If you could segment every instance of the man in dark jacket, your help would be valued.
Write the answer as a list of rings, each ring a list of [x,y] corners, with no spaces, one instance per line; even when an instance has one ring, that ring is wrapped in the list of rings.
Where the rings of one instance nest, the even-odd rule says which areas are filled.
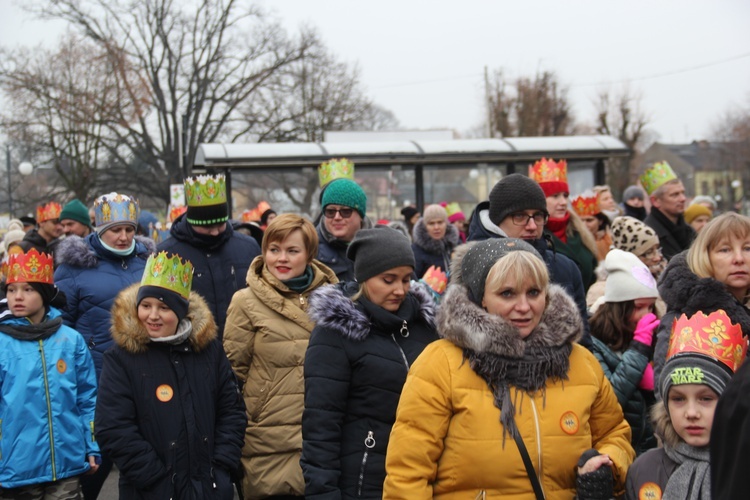
[[[580,343],[590,349],[591,343],[584,289],[580,271],[573,261],[561,254],[555,252],[552,243],[543,237],[544,226],[549,216],[544,193],[538,183],[521,174],[512,174],[503,178],[495,185],[490,193],[488,202],[483,202],[477,205],[471,218],[468,241],[510,237],[523,239],[532,244],[543,257],[549,271],[551,282],[561,285],[576,302],[583,321],[583,334]]]
[[[659,238],[663,256],[668,260],[680,252],[689,248],[696,234],[692,227],[685,222],[683,216],[685,209],[686,199],[684,185],[676,176],[667,162],[662,162],[653,165],[645,171],[640,180],[650,197],[652,208],[644,223],[653,228]]]
[[[60,220],[60,214],[63,207],[58,203],[52,201],[45,205],[41,205],[37,207],[37,213],[38,229],[32,229],[27,232],[20,244],[24,252],[28,252],[32,247],[38,251],[53,255],[63,233],[63,227]]]
[[[206,300],[217,323],[219,338],[223,337],[224,326],[228,307],[235,292],[247,286],[245,279],[252,260],[261,253],[260,247],[253,238],[237,232],[227,222],[229,218],[224,175],[210,176],[203,175],[186,179],[185,188],[188,210],[175,220],[170,231],[170,237],[158,245],[158,250],[175,253],[190,261],[194,267],[193,290],[197,292]]]

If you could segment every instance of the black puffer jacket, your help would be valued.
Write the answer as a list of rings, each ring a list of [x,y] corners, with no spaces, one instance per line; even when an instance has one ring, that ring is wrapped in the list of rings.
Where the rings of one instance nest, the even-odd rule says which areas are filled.
[[[304,364],[305,388],[305,408],[302,421],[303,447],[301,462],[306,484],[305,495],[306,499],[381,498],[385,472],[385,455],[401,392],[409,367],[427,345],[437,339],[434,304],[429,294],[419,284],[413,287],[397,313],[391,313],[363,298],[353,303],[349,298],[357,290],[357,283],[350,283],[322,287],[310,297],[309,317],[317,324],[312,333]]]
[[[457,228],[451,224],[446,224],[446,233],[442,239],[436,240],[429,235],[424,219],[419,219],[414,227],[412,248],[415,258],[416,265],[414,271],[417,278],[422,278],[429,267],[433,265],[440,268],[443,272],[448,273],[450,268],[451,254],[455,247],[459,245],[460,241],[459,233]]]
[[[105,353],[98,396],[95,422],[97,441],[120,470],[120,499],[218,499],[231,500],[234,493],[228,472],[239,467],[246,423],[245,407],[237,383],[222,347],[216,336],[216,325],[205,302],[196,293],[191,293],[188,317],[192,323],[192,331],[186,341],[177,345],[152,342],[136,315],[136,300],[139,283],[120,293],[114,304],[112,333],[116,346]]]
[[[676,224],[672,223],[668,218],[655,207],[652,207],[648,216],[644,219],[644,223],[652,228],[656,233],[659,238],[662,254],[667,260],[671,260],[673,256],[689,248],[696,234],[692,227],[685,222],[682,215],[679,216]]]

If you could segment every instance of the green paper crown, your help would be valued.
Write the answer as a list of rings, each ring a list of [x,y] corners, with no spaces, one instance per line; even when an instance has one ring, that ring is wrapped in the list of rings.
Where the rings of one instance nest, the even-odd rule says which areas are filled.
[[[340,178],[344,178],[354,180],[354,163],[346,158],[335,159],[335,158],[321,164],[318,168],[319,182],[321,188],[325,186],[332,181]]]
[[[677,177],[669,164],[665,161],[654,164],[643,173],[640,178],[640,181],[643,187],[649,195],[653,194],[658,188],[667,182],[677,178]]]
[[[192,207],[212,206],[227,202],[226,189],[226,181],[224,175],[201,175],[187,178],[184,183],[187,206]]]
[[[193,267],[189,260],[184,261],[177,255],[170,255],[163,251],[158,254],[149,256],[141,282],[141,286],[154,286],[166,289],[176,293],[186,299],[190,298],[189,297],[192,281],[193,271]]]

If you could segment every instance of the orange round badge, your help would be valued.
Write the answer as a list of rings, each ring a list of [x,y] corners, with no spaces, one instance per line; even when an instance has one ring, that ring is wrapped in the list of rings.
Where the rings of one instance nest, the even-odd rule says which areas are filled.
[[[648,482],[641,487],[639,491],[639,500],[662,500],[662,492],[660,488],[657,484],[652,482]]]
[[[576,414],[572,411],[568,411],[563,414],[560,420],[560,425],[562,429],[566,434],[573,435],[577,433],[579,429],[579,420]]]
[[[173,390],[168,384],[164,384],[157,387],[156,392],[156,396],[159,401],[163,402],[167,402],[171,400],[173,396]]]
[[[58,372],[62,374],[66,372],[67,366],[66,362],[62,359],[59,359],[56,364],[56,369],[57,367]]]

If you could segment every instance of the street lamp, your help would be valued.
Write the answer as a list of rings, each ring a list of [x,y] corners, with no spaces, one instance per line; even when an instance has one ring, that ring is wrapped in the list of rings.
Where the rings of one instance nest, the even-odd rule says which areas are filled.
[[[7,171],[8,193],[8,207],[9,219],[13,218],[12,182],[11,181],[11,149],[9,145],[6,145],[6,163]],[[31,174],[33,170],[33,165],[28,162],[23,162],[19,164],[18,169],[19,173],[25,176]]]

